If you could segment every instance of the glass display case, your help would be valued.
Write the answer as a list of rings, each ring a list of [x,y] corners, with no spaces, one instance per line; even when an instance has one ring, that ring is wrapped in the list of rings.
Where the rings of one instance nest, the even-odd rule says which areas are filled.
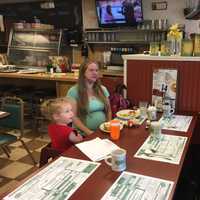
[[[59,56],[60,54],[61,45],[62,37],[62,30],[44,30],[38,29],[40,30],[32,29],[12,29],[10,33],[7,55],[8,55],[9,64],[19,65],[26,66],[37,66],[41,67],[47,65],[49,61],[49,56]]]

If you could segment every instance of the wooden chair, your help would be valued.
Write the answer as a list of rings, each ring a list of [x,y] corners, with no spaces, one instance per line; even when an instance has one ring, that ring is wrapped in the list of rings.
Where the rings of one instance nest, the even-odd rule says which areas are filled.
[[[39,167],[41,167],[48,163],[50,158],[54,159],[55,158],[59,156],[60,154],[57,150],[51,147],[51,143],[49,143],[49,144],[42,148],[40,155],[40,160]]]
[[[36,162],[33,156],[27,146],[23,140],[24,128],[24,104],[22,99],[15,97],[4,97],[2,100],[1,110],[8,112],[10,115],[0,120],[0,127],[4,128],[2,129],[14,130],[19,130],[19,135],[15,135],[10,132],[8,133],[0,133],[0,148],[5,152],[8,157],[10,156],[10,149],[8,148],[9,144],[13,143],[17,141],[20,141],[30,157],[34,164],[35,166]]]

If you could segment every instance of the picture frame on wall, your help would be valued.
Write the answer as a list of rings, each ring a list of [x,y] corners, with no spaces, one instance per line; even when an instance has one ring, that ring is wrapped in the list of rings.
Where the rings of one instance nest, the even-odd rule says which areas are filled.
[[[153,72],[152,77],[153,75],[152,81],[153,79],[152,88],[152,104],[156,106],[158,111],[162,111],[163,102],[166,101],[168,101],[171,106],[175,111],[176,107],[177,91],[178,70],[176,69],[154,69]]]

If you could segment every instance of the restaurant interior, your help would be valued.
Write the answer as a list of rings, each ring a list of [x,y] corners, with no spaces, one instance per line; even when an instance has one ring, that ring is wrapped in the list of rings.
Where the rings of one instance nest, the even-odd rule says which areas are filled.
[[[200,195],[200,153],[200,78],[200,0],[120,0],[0,0],[0,199],[8,200],[23,199],[88,199],[95,200],[99,199],[168,200],[200,200]],[[58,97],[65,97],[70,88],[78,82],[80,64],[88,59],[95,60],[99,65],[101,82],[109,91],[113,118],[117,119],[120,136],[116,139],[112,137],[112,125],[115,121],[104,122],[93,134],[86,137],[84,141],[67,149],[62,155],[55,154],[49,146],[51,142],[48,132],[48,126],[49,122],[41,112],[41,104],[46,100]],[[113,163],[117,156],[113,153],[118,147],[125,158],[121,168],[115,169]],[[133,10],[127,14],[131,4]],[[99,148],[102,152],[97,156]],[[116,98],[122,99],[117,102]],[[108,9],[112,12],[110,16]]]

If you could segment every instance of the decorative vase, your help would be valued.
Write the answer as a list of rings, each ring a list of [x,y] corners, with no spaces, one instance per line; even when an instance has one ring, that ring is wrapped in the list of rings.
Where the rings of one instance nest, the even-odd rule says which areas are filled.
[[[181,40],[173,39],[171,41],[171,54],[173,55],[180,56],[181,52]]]
[[[171,55],[175,55],[176,53],[176,40],[175,39],[171,39]]]

